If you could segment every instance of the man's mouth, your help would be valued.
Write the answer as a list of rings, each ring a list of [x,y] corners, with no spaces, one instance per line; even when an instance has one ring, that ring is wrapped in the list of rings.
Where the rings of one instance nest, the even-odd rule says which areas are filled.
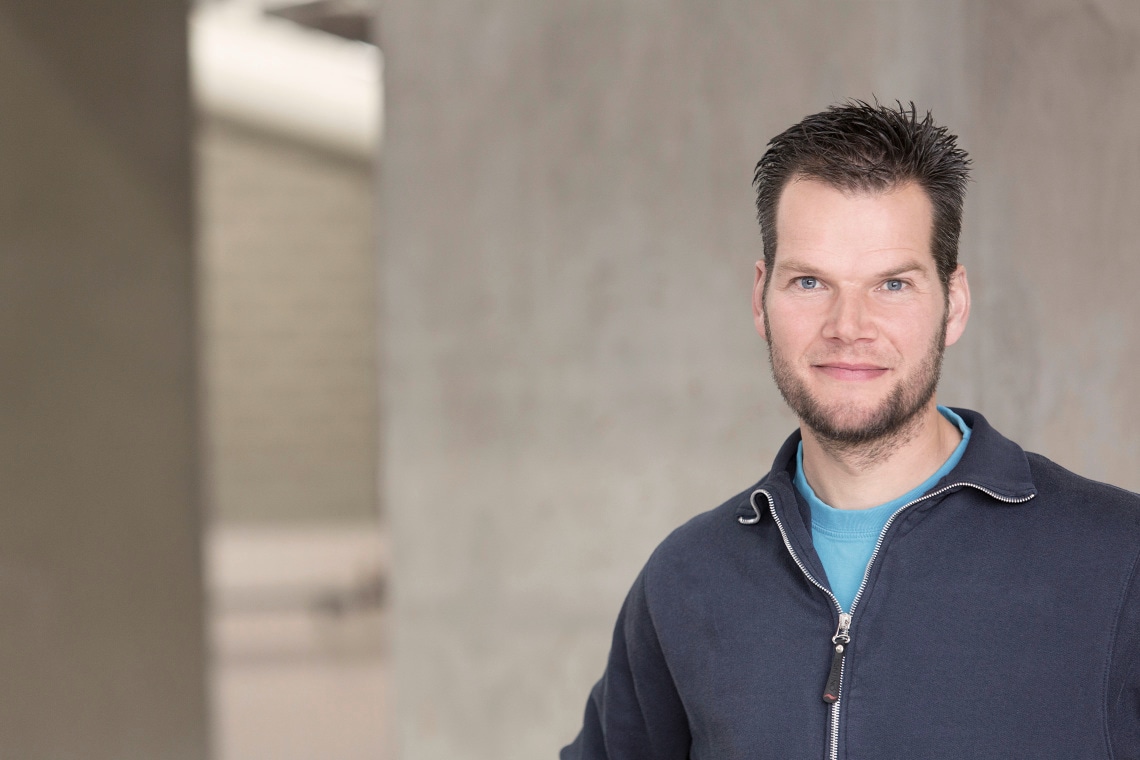
[[[813,365],[818,370],[830,378],[843,381],[869,381],[879,378],[887,372],[887,368],[875,364],[844,362],[829,362]]]

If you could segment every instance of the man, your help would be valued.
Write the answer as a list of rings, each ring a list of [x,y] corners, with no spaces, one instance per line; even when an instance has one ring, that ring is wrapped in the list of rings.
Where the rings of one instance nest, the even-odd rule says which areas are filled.
[[[978,413],[937,406],[935,394],[944,349],[962,335],[970,312],[969,285],[956,253],[969,160],[952,135],[913,110],[852,102],[806,118],[771,141],[754,174],[764,259],[756,264],[753,306],[756,328],[768,346],[775,383],[801,423],[760,483],[679,528],[654,551],[620,612],[606,671],[588,701],[583,729],[561,758],[625,760],[851,758],[1140,758],[1140,496],[1081,478],[1002,437]]]

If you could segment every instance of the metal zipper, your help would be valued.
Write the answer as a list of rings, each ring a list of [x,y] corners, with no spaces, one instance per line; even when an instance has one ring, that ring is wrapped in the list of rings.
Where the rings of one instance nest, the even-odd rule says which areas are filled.
[[[913,505],[960,487],[971,487],[1005,503],[1022,503],[1034,498],[1035,494],[1016,499],[1001,496],[989,489],[970,482],[957,482],[928,493],[901,506],[890,516],[882,529],[848,613],[844,612],[842,606],[833,593],[810,574],[792,547],[786,531],[776,511],[773,497],[766,489],[759,489],[752,494],[752,500],[757,493],[763,493],[769,503],[769,510],[776,524],[786,548],[797,566],[808,580],[827,595],[833,602],[839,614],[839,626],[832,640],[835,651],[828,683],[825,687],[824,700],[830,702],[831,714],[829,760],[838,760],[839,718],[841,708],[843,677],[846,665],[846,655],[850,645],[851,636],[850,632],[854,612],[867,584],[870,571],[880,551],[887,532],[897,516]]]
[[[832,663],[823,694],[823,700],[829,704],[837,702],[839,697],[842,677],[842,671],[847,645],[851,642],[849,633],[852,615],[842,612],[839,616],[839,623],[836,634],[831,639],[834,649]]]
[[[847,632],[850,628],[850,616],[843,610],[842,606],[832,591],[815,579],[803,564],[791,544],[784,526],[776,511],[773,497],[767,490],[759,489],[751,495],[753,500],[757,493],[762,493],[768,501],[770,512],[776,524],[786,548],[797,566],[808,580],[826,594],[833,602],[839,615],[840,629],[843,628],[844,618],[847,618]],[[840,670],[836,689],[835,700],[830,707],[830,727],[829,756],[830,760],[837,760],[838,755],[839,711],[842,686],[842,677],[845,664],[845,657],[841,657],[839,663]],[[849,643],[850,638],[848,633],[845,644]]]

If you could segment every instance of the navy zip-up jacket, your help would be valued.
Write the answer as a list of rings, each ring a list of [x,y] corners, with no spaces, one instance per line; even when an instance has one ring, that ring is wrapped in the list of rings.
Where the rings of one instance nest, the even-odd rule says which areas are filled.
[[[562,760],[748,760],[1033,758],[1137,760],[1140,754],[1140,496],[1077,476],[999,435],[978,413],[956,409],[974,431],[959,465],[924,497],[901,509],[887,525],[855,604],[842,654],[835,652],[840,615],[811,542],[810,511],[791,483],[798,433],[784,444],[770,473],[756,485],[677,529],[658,547],[635,582],[620,612],[605,673],[590,695],[581,734],[561,754]],[[822,699],[834,663],[838,669],[838,702]]]

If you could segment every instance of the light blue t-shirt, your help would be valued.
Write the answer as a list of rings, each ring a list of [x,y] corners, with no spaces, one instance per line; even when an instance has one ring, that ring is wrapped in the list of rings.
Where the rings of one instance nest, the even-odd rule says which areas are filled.
[[[812,541],[822,563],[832,590],[845,611],[849,612],[883,527],[897,509],[926,493],[958,464],[966,448],[971,432],[961,417],[946,407],[938,406],[938,410],[949,420],[957,425],[963,437],[956,449],[942,466],[919,486],[889,502],[875,507],[857,510],[836,509],[820,501],[803,474],[803,447],[801,441],[797,454],[797,469],[794,481],[796,488],[809,504],[812,518]]]

